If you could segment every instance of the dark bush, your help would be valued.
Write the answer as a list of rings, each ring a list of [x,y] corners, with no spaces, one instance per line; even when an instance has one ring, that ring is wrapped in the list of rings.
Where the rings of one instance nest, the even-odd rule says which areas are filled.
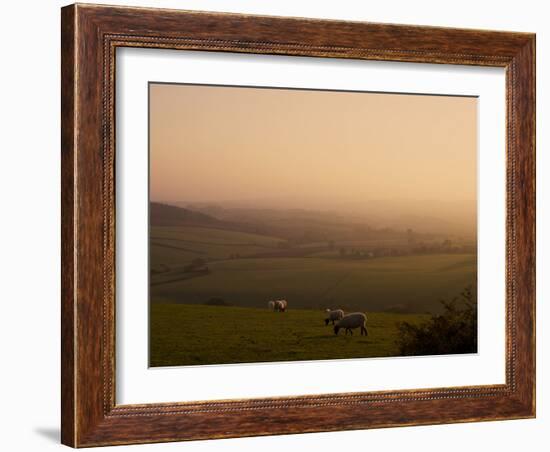
[[[208,272],[208,268],[204,259],[200,258],[194,258],[192,262],[184,267],[185,272]]]
[[[204,303],[205,305],[214,306],[232,306],[232,304],[227,302],[222,298],[217,297],[213,297]]]
[[[449,302],[441,301],[445,310],[439,315],[433,315],[430,320],[419,325],[414,325],[403,321],[398,324],[399,334],[398,345],[400,355],[408,356],[415,355],[428,355],[477,353],[477,300],[469,286],[460,295]]]

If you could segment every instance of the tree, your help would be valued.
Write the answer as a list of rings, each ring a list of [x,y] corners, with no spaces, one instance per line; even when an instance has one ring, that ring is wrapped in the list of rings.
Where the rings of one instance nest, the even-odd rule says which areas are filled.
[[[206,261],[204,259],[200,258],[195,258],[194,260],[193,258],[192,265],[195,267],[201,267],[205,265],[206,263]]]
[[[447,239],[442,242],[442,247],[445,248],[451,248],[452,245],[452,241],[449,239]]]
[[[477,304],[471,287],[466,287],[460,295],[449,302],[441,300],[445,311],[440,315],[433,315],[430,320],[419,325],[415,325],[408,322],[398,322],[399,337],[397,341],[400,355],[430,355],[472,353],[477,353]]]
[[[223,298],[219,297],[213,297],[204,303],[205,305],[214,306],[232,306],[232,304],[225,301]]]
[[[200,258],[196,258],[192,260],[192,262],[185,267],[185,271],[192,271],[205,270],[209,269],[206,266],[206,262],[204,259]]]
[[[410,228],[408,229],[407,230],[407,240],[409,245],[411,245],[415,244],[416,240],[415,238],[414,231]]]

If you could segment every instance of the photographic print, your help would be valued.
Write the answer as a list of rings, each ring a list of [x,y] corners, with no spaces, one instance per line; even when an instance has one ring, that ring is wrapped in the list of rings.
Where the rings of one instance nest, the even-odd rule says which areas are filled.
[[[529,33],[172,10],[77,4],[61,8],[61,442],[74,448],[288,434],[528,418],[536,417],[535,164],[536,35]]]
[[[153,367],[477,353],[477,97],[281,88],[158,83],[149,83],[149,365]]]

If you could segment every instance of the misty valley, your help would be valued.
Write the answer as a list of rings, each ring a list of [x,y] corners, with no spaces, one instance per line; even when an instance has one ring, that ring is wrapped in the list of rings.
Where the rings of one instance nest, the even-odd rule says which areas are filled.
[[[394,227],[372,226],[364,218],[346,213],[276,207],[262,208],[246,205],[202,203],[166,203],[150,202],[150,236],[151,366],[392,356],[402,355],[404,325],[414,328],[444,314],[445,305],[441,300],[451,301],[468,288],[473,288],[468,303],[475,305],[476,266],[476,245],[475,228],[429,217],[403,217],[407,224],[379,214],[372,222],[392,224]],[[335,335],[323,322],[326,309],[341,309],[345,312],[365,312],[368,317],[369,336]],[[268,311],[267,301],[283,298],[290,304],[287,312],[280,314]]]
[[[150,366],[169,366],[476,353],[477,349],[477,189],[478,97],[329,90],[165,83],[149,83],[149,346]]]

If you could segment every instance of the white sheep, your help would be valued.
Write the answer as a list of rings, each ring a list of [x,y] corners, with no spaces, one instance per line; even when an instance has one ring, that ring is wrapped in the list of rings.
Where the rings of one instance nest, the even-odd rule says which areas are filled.
[[[331,320],[333,325],[334,325],[336,320],[337,321],[341,320],[344,316],[345,315],[343,310],[341,309],[332,310],[330,309],[326,309],[327,317],[325,320],[325,326],[327,326]]]
[[[284,300],[276,300],[274,303],[274,310],[280,312],[285,312],[287,308],[288,304],[288,302],[287,301],[283,299]]]
[[[275,302],[273,300],[269,300],[271,301],[268,301],[268,309],[272,311],[276,310],[275,309]]]
[[[353,334],[353,329],[361,327],[361,335],[366,334],[364,335],[368,335],[368,331],[366,327],[367,317],[364,313],[357,312],[348,314],[338,321],[334,327],[334,334],[338,335],[339,330],[343,328],[345,329],[345,333],[347,336],[348,330],[352,336]]]

